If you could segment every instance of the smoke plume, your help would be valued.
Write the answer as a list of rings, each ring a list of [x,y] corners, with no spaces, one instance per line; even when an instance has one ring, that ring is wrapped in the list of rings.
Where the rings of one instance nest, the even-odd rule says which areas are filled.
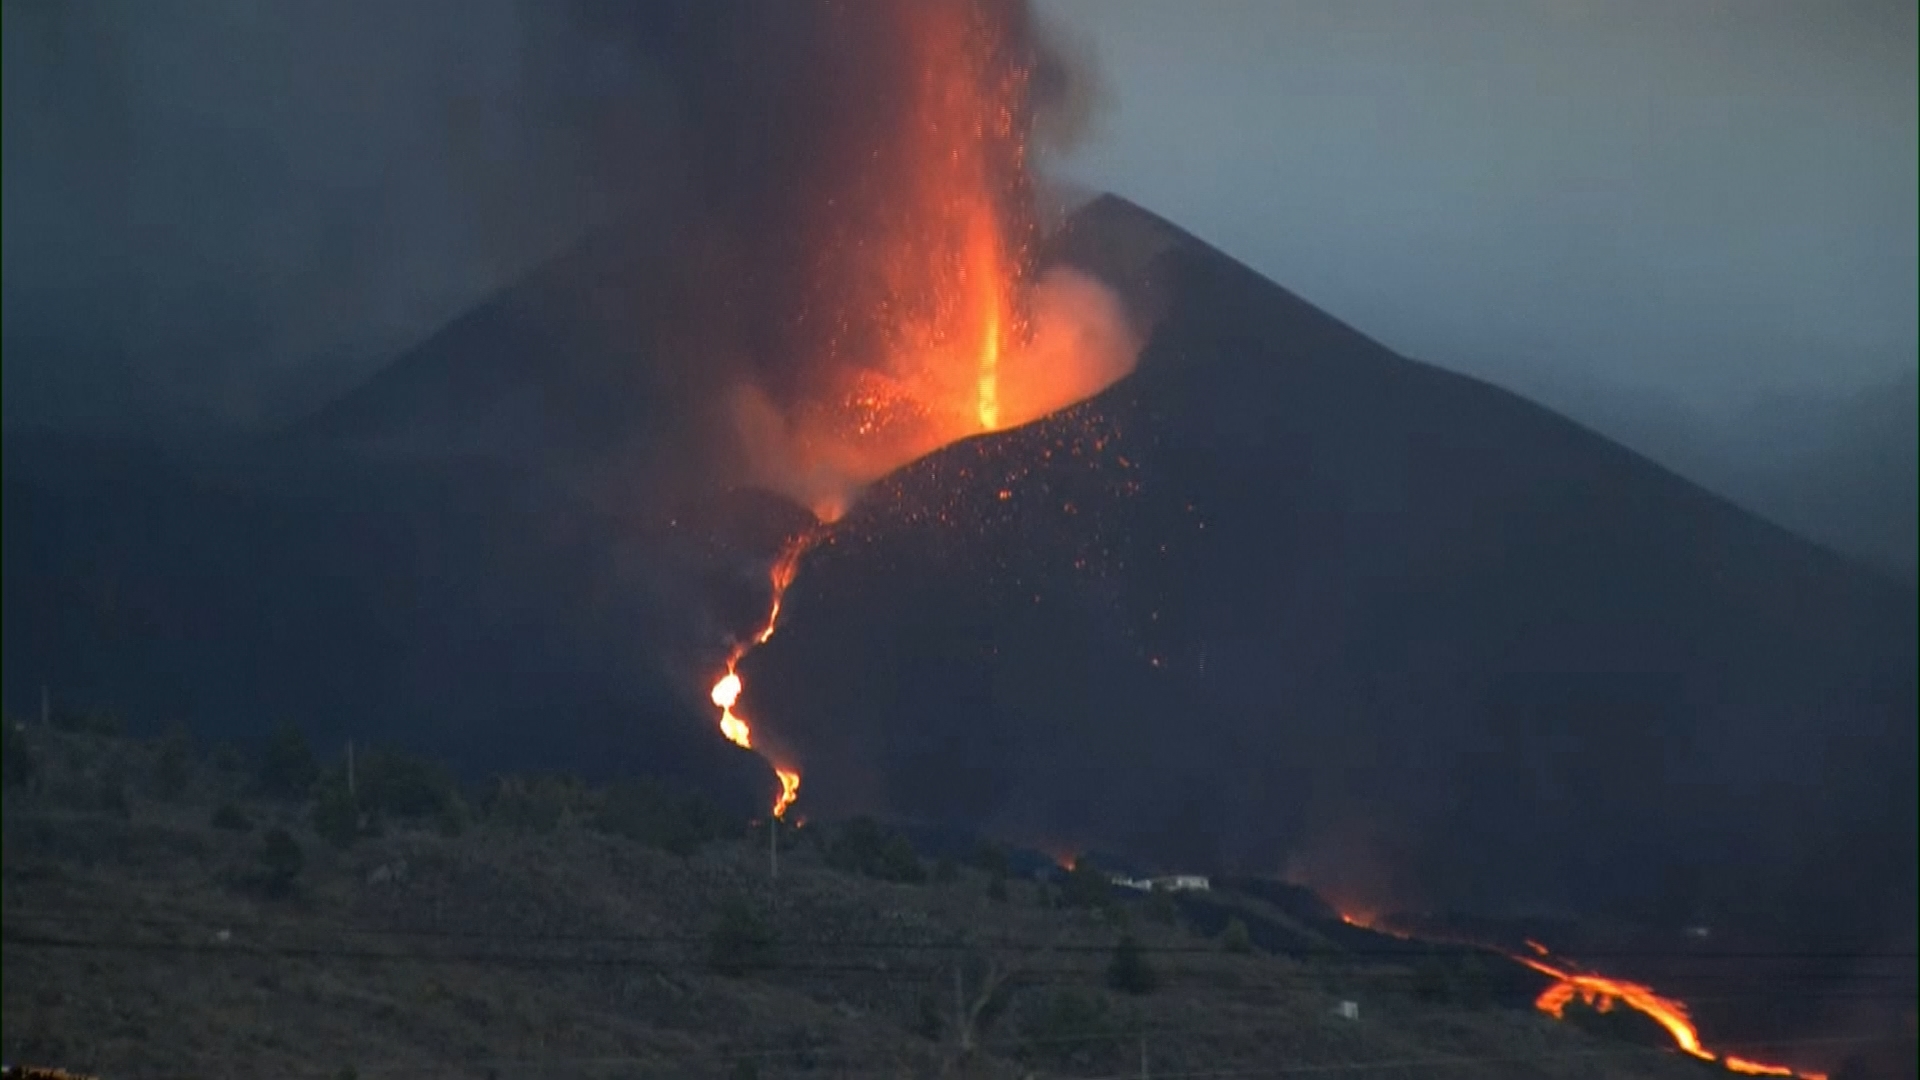
[[[1041,133],[1060,146],[1085,129],[1094,96],[1086,62],[1053,52],[1023,4],[997,0],[939,0],[920,3],[753,6],[734,39],[745,68],[723,63],[699,83],[725,98],[698,107],[727,118],[706,150],[707,184],[738,253],[711,306],[735,326],[729,392],[738,445],[749,479],[832,519],[872,480],[955,440],[1022,424],[1103,389],[1130,370],[1139,346],[1113,298],[1092,280],[1062,272],[1040,273],[1033,260],[1039,219],[1032,153]]]

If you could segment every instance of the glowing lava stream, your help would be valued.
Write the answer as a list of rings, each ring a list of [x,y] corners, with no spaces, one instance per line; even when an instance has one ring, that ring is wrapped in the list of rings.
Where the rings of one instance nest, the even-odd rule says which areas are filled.
[[[745,749],[754,750],[751,726],[733,710],[745,686],[736,668],[746,652],[770,640],[777,626],[785,593],[797,572],[799,560],[821,534],[813,531],[801,535],[789,543],[776,559],[770,571],[771,599],[767,616],[762,628],[746,642],[735,645],[726,662],[726,671],[715,683],[710,693],[711,701],[721,709],[720,729],[728,740]],[[801,781],[800,773],[795,769],[772,763],[782,789],[771,810],[775,817],[782,817],[797,797]]]
[[[1657,994],[1647,985],[1598,975],[1567,970],[1544,961],[1551,956],[1543,946],[1529,940],[1528,944],[1541,958],[1509,953],[1510,958],[1556,980],[1536,1000],[1536,1007],[1557,1019],[1563,1018],[1566,1005],[1577,997],[1598,1012],[1610,1012],[1617,1001],[1650,1017],[1666,1029],[1680,1050],[1700,1059],[1721,1064],[1730,1071],[1752,1075],[1796,1077],[1806,1080],[1828,1080],[1825,1074],[1799,1072],[1788,1067],[1773,1065],[1730,1055],[1718,1055],[1703,1046],[1684,1002]]]

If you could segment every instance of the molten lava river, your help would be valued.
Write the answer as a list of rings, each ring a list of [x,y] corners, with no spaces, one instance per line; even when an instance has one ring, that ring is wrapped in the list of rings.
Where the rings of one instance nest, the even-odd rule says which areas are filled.
[[[1566,1006],[1577,998],[1600,1013],[1608,1012],[1621,1003],[1655,1020],[1667,1031],[1680,1051],[1703,1060],[1718,1063],[1732,1072],[1765,1076],[1798,1077],[1804,1080],[1827,1080],[1826,1074],[1801,1072],[1788,1067],[1750,1060],[1739,1056],[1717,1054],[1704,1046],[1684,1002],[1660,995],[1644,984],[1577,971],[1551,957],[1547,949],[1536,942],[1527,942],[1535,955],[1508,954],[1512,959],[1556,981],[1539,996],[1535,1007],[1557,1019],[1564,1017]]]

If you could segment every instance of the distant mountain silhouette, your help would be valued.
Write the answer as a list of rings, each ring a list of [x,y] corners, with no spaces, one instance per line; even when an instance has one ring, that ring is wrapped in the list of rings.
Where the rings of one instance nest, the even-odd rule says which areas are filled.
[[[1915,593],[1770,525],[1564,418],[1491,386],[1404,359],[1140,208],[1105,196],[1075,214],[1048,256],[1104,276],[1154,330],[1138,371],[1092,401],[1033,425],[955,445],[882,481],[801,567],[779,636],[746,659],[748,716],[805,765],[807,813],[876,812],[978,828],[1055,851],[1098,847],[1191,869],[1293,874],[1345,905],[1737,921],[1786,941],[1871,939],[1911,921],[1915,884]],[[800,512],[728,487],[728,462],[713,459],[704,391],[734,350],[701,348],[721,320],[688,234],[606,234],[534,273],[280,440],[211,462],[167,463],[141,451],[9,440],[5,476],[5,695],[18,710],[45,685],[232,734],[291,716],[326,736],[389,734],[465,754],[478,768],[546,764],[695,775],[760,797],[766,771],[717,739],[702,695],[727,641],[754,621],[767,558]]]
[[[1920,399],[1914,371],[1844,393],[1810,392],[1766,397],[1740,410],[1716,415],[1662,396],[1658,391],[1631,388],[1574,372],[1553,372],[1508,365],[1485,377],[1581,422],[1715,492],[1798,533],[1913,584],[1920,536]]]

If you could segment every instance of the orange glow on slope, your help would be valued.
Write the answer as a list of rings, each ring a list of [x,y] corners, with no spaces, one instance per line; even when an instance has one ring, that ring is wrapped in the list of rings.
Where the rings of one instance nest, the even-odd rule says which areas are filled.
[[[1657,994],[1650,987],[1630,981],[1574,971],[1546,962],[1548,950],[1532,940],[1526,943],[1540,958],[1509,954],[1510,958],[1556,980],[1536,1000],[1536,1008],[1560,1020],[1567,1005],[1577,998],[1601,1013],[1609,1012],[1620,1003],[1650,1017],[1664,1027],[1681,1051],[1703,1060],[1717,1062],[1732,1071],[1754,1075],[1799,1077],[1803,1080],[1827,1080],[1825,1074],[1798,1072],[1790,1068],[1761,1063],[1734,1056],[1719,1056],[1703,1046],[1684,1002]]]
[[[728,657],[724,674],[715,682],[710,692],[710,699],[721,711],[719,726],[725,738],[744,749],[755,750],[751,725],[734,710],[744,690],[744,682],[737,670],[738,663],[750,649],[769,641],[777,627],[785,593],[797,572],[800,559],[821,534],[814,531],[802,535],[789,543],[776,559],[770,571],[771,598],[765,622],[747,643],[736,645]],[[797,769],[774,762],[773,767],[782,788],[771,809],[775,817],[782,817],[797,797],[802,777]]]

